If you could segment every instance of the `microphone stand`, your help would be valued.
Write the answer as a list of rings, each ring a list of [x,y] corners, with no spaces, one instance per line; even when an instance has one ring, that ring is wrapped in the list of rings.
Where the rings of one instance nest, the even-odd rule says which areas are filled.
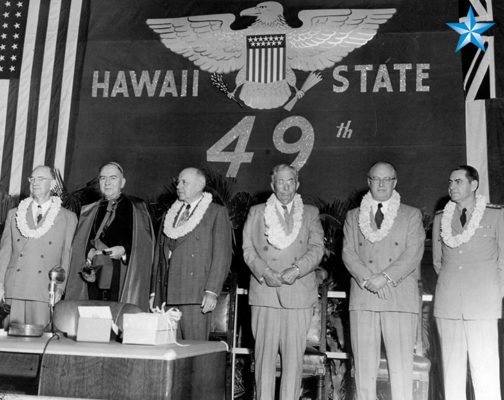
[[[49,287],[49,297],[50,319],[51,333],[55,334],[54,321],[54,309],[56,301],[56,284],[64,282],[66,273],[64,269],[59,266],[54,266],[49,272],[49,278],[50,282]]]

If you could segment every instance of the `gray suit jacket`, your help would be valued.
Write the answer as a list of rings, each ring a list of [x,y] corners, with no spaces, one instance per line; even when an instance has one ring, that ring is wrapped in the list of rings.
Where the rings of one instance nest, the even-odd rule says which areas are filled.
[[[71,251],[71,245],[77,222],[76,214],[61,207],[53,225],[46,234],[39,238],[27,238],[21,235],[17,227],[15,218],[17,209],[10,210],[8,214],[0,245],[0,283],[5,289],[5,297],[26,300],[33,300],[45,302],[49,302],[49,294],[48,290],[49,282],[48,272],[55,266],[61,266],[68,273]],[[27,211],[27,224],[32,229],[36,228],[30,207]],[[67,280],[58,286],[63,292]]]
[[[168,238],[162,231],[163,225],[159,233],[154,264],[155,269],[151,286],[151,293],[156,293],[155,304],[160,304],[165,301],[169,304],[201,304],[206,289],[219,295],[230,268],[232,257],[232,232],[227,209],[219,204],[211,203],[199,224],[188,234],[175,240]]]
[[[455,248],[450,248],[442,241],[440,228],[442,213],[438,213],[435,217],[433,228],[433,262],[435,270],[439,274],[436,289],[434,308],[434,317],[453,319],[486,319],[501,318],[502,299],[504,282],[504,215],[502,209],[486,207],[485,211],[479,227],[469,241]],[[459,218],[454,217],[452,221],[452,231],[455,236],[463,231]]]
[[[265,234],[264,216],[265,204],[261,204],[251,208],[243,232],[243,243],[244,259],[252,272],[249,291],[249,304],[259,306],[265,306],[281,308],[310,308],[317,302],[317,287],[316,276],[314,271],[322,259],[324,246],[323,242],[324,234],[320,221],[318,209],[314,206],[304,205],[303,212],[303,221],[298,236],[290,246],[282,250],[277,249],[267,242]],[[260,284],[259,280],[267,267],[279,272],[293,265],[294,263],[300,268],[300,277],[291,285],[284,284],[280,287],[270,287],[265,283]]]
[[[350,296],[350,310],[384,311],[397,311],[419,313],[419,296],[418,281],[420,277],[420,265],[424,249],[425,231],[423,227],[421,212],[417,209],[401,203],[393,225],[388,235],[382,240],[372,243],[364,238],[358,223],[359,207],[348,212],[344,227],[343,260],[352,277]],[[394,287],[390,285],[390,294],[388,299],[380,299],[377,295],[362,287],[363,282],[374,274],[384,272],[398,285]],[[377,229],[373,218],[371,218],[372,228]]]

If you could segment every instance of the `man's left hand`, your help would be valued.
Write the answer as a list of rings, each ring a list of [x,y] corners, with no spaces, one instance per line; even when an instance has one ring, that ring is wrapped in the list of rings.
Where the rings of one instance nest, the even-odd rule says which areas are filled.
[[[125,256],[125,248],[122,246],[114,246],[103,250],[104,255],[105,254],[107,254],[113,259],[120,259],[124,254]]]
[[[292,285],[299,276],[299,271],[298,267],[293,266],[293,267],[286,268],[282,273],[281,276],[282,282],[289,285]]]
[[[373,274],[367,281],[366,285],[366,289],[374,293],[376,293],[385,286],[388,284],[387,280],[383,274],[379,273],[380,274]]]
[[[214,310],[217,304],[217,295],[212,293],[206,292],[203,298],[202,305],[201,303],[202,313],[205,314]]]

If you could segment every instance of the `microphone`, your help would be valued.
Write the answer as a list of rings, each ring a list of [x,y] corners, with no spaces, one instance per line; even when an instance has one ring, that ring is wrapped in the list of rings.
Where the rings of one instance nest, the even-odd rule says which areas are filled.
[[[49,288],[49,302],[51,307],[54,307],[55,303],[56,284],[64,282],[66,273],[64,269],[62,267],[58,266],[54,266],[49,272],[48,276],[50,281]]]

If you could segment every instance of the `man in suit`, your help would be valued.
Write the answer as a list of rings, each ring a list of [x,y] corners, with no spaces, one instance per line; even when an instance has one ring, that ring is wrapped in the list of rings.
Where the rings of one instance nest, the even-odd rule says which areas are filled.
[[[69,281],[65,299],[86,299],[116,301],[135,304],[147,312],[155,239],[150,217],[145,203],[140,199],[122,194],[126,181],[122,166],[115,162],[108,162],[100,167],[98,179],[103,199],[82,208],[75,238],[73,244]]]
[[[420,276],[420,264],[423,253],[425,236],[421,212],[417,209],[401,203],[399,194],[394,190],[397,183],[396,171],[392,164],[385,162],[378,162],[371,167],[368,174],[369,191],[363,198],[359,207],[348,212],[344,226],[343,261],[352,276],[349,307],[350,315],[351,342],[355,366],[356,400],[376,400],[376,381],[380,356],[381,336],[385,345],[388,363],[392,397],[393,400],[413,400],[413,354],[416,335],[416,324],[420,301],[418,283]]]
[[[211,313],[216,307],[217,299],[230,268],[232,255],[232,231],[227,209],[213,202],[212,194],[204,191],[206,180],[204,173],[197,168],[185,168],[178,176],[177,190],[178,200],[173,203],[164,216],[156,247],[155,268],[151,288],[151,305],[165,303],[169,306],[176,307],[182,312],[178,335],[184,340],[208,340],[210,331]]]
[[[474,167],[463,165],[452,170],[448,182],[448,192],[451,199],[442,211],[436,214],[433,227],[433,264],[438,276],[435,295],[434,314],[439,332],[442,354],[445,394],[445,400],[466,400],[467,359],[469,356],[472,381],[476,399],[500,400],[499,348],[498,341],[498,320],[501,316],[504,287],[504,216],[501,207],[487,204],[484,196],[475,194],[479,184],[479,175]]]
[[[28,179],[30,183],[30,196],[19,203],[18,207],[9,211],[6,221],[0,245],[0,297],[11,305],[10,322],[40,325],[46,326],[50,320],[49,297],[49,272],[56,266],[60,266],[68,273],[71,249],[71,244],[77,223],[77,219],[74,213],[63,208],[59,197],[50,195],[51,189],[55,183],[55,177],[51,169],[46,166],[39,166],[34,169]],[[65,289],[66,281],[56,285],[55,302],[59,301]]]
[[[300,195],[296,193],[299,186],[297,169],[283,163],[273,169],[271,177],[271,186],[273,193],[265,204],[257,205],[251,208],[244,227],[243,236],[244,260],[252,272],[249,291],[249,303],[251,307],[252,332],[255,339],[255,375],[258,400],[274,400],[276,359],[280,351],[282,361],[282,373],[280,395],[281,400],[293,400],[299,398],[300,392],[303,357],[306,346],[306,341],[314,306],[317,301],[318,290],[315,270],[323,256],[323,232],[317,208],[303,203]]]

